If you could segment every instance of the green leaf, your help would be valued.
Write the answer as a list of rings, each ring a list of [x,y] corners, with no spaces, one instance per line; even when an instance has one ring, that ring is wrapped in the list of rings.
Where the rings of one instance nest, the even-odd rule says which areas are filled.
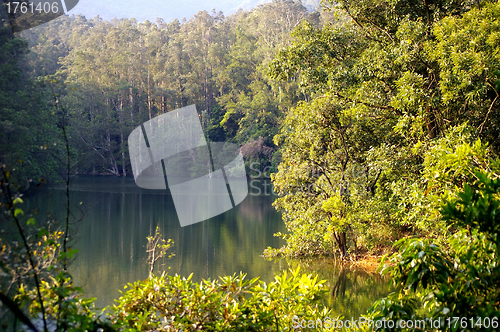
[[[15,204],[19,204],[24,203],[22,199],[20,197],[16,197],[13,201],[14,206]]]
[[[16,208],[14,212],[14,217],[17,217],[19,215],[24,215],[24,213],[22,209],[18,208]]]

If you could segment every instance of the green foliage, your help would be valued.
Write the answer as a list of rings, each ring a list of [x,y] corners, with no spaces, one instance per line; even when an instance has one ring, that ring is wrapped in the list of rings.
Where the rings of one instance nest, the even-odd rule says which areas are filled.
[[[112,330],[110,325],[100,320],[96,311],[93,307],[93,299],[84,299],[82,289],[73,286],[72,277],[66,270],[67,262],[72,260],[78,251],[74,249],[63,247],[64,238],[69,236],[59,229],[53,230],[53,222],[43,223],[36,220],[35,215],[22,209],[23,200],[21,194],[13,194],[14,187],[10,182],[10,174],[2,168],[1,186],[0,215],[2,223],[2,233],[7,229],[14,235],[8,238],[0,238],[0,314],[2,326],[16,329],[20,322],[25,324],[29,323],[37,329],[46,331],[50,329],[80,331],[102,329]]]
[[[98,318],[98,314],[93,305],[95,298],[88,299],[83,297],[83,289],[73,286],[72,277],[66,273],[62,273],[55,276],[51,276],[41,282],[41,294],[44,300],[45,312],[46,318],[50,323],[54,327],[58,330],[75,331],[81,331],[96,330],[100,328],[107,330],[112,330],[111,325],[102,321]],[[41,311],[36,290],[31,288],[26,285],[21,284],[18,290],[18,294],[14,298],[20,307],[28,307],[31,317],[39,317]]]
[[[320,307],[318,303],[324,290],[324,282],[311,275],[301,274],[298,269],[289,272],[285,271],[275,277],[275,281],[269,283],[259,282],[257,278],[245,281],[245,274],[221,277],[219,281],[204,280],[199,283],[191,282],[192,274],[187,278],[166,275],[152,276],[145,281],[139,281],[124,287],[129,289],[118,299],[111,315],[112,322],[129,327],[125,330],[135,331],[141,330],[174,331],[181,329],[187,331],[201,330],[216,331],[293,331],[293,316],[300,319],[313,320],[326,317],[329,311]]]
[[[484,324],[486,316],[490,322],[498,322],[500,293],[497,286],[500,276],[498,213],[500,205],[500,179],[499,175],[500,165],[499,160],[489,160],[486,164],[487,170],[471,165],[465,166],[465,171],[458,165],[450,165],[450,170],[474,177],[472,181],[456,187],[454,193],[444,196],[440,209],[440,213],[447,227],[454,231],[447,239],[446,245],[438,246],[428,239],[402,239],[396,245],[399,249],[398,253],[392,256],[384,267],[385,273],[389,273],[399,291],[376,303],[371,310],[379,320],[383,317],[394,317],[400,319],[441,319],[445,331],[467,331],[473,329],[472,322]],[[467,317],[467,321],[449,322],[452,317]],[[497,330],[493,325],[482,325],[487,330]]]
[[[10,165],[12,176],[10,180],[15,184],[16,188],[26,189],[33,182],[39,182],[41,178],[55,182],[59,179],[57,173],[61,171],[61,164],[58,159],[58,155],[62,151],[61,138],[54,117],[43,93],[44,89],[27,74],[26,62],[29,50],[27,41],[13,35],[10,27],[1,22],[0,29],[0,80],[0,165]]]
[[[361,230],[372,227],[377,212],[373,207],[377,183],[380,178],[381,170],[379,164],[369,165],[367,161],[368,154],[375,143],[383,137],[384,127],[375,127],[375,122],[368,117],[357,115],[337,104],[340,102],[335,96],[328,95],[306,103],[302,103],[288,114],[280,134],[275,137],[275,142],[281,149],[282,162],[278,167],[278,172],[272,177],[276,192],[282,196],[275,201],[274,205],[283,212],[284,220],[290,233],[286,235],[288,246],[284,253],[293,255],[328,254],[337,246],[342,256],[346,256],[349,244],[355,248]],[[387,219],[380,215],[379,221],[385,223]],[[371,137],[364,130],[370,129]]]
[[[127,176],[132,172],[128,155],[127,137],[133,129],[157,115],[195,103],[204,120],[204,129],[211,140],[218,141],[230,140],[241,145],[264,138],[264,151],[276,150],[271,138],[278,132],[284,112],[298,101],[297,83],[274,82],[266,74],[267,65],[279,49],[288,43],[290,31],[303,19],[308,16],[306,9],[298,1],[282,0],[260,6],[249,12],[239,12],[226,18],[221,13],[201,11],[189,20],[181,23],[177,20],[167,23],[161,20],[154,24],[148,21],[139,24],[133,19],[124,19],[107,22],[99,18],[87,20],[83,16],[61,17],[46,24],[22,33],[22,37],[29,41],[30,51],[22,69],[34,79],[55,85],[56,96],[67,111],[68,119],[68,134],[74,157],[72,168],[75,173],[108,174]],[[254,158],[247,156],[247,163],[258,162],[260,172],[270,165],[271,158]],[[27,42],[21,39],[15,39],[20,54],[28,51]],[[11,118],[5,118],[6,133],[10,133]],[[57,128],[45,128],[53,140]],[[52,110],[45,107],[41,115],[50,115]],[[10,164],[20,159],[27,162],[29,157],[8,160]],[[54,161],[51,169],[59,166],[61,161]],[[42,149],[53,149],[52,142]],[[8,134],[8,140],[20,139]],[[40,90],[47,92],[48,84]],[[29,167],[38,167],[34,161]],[[40,122],[50,123],[47,118]],[[48,94],[48,99],[52,100],[52,94]]]
[[[391,194],[389,201],[392,206],[394,216],[401,224],[411,228],[417,234],[429,237],[438,238],[447,236],[447,230],[439,212],[439,207],[443,198],[449,197],[457,187],[462,187],[464,183],[470,183],[476,178],[471,167],[476,167],[484,170],[488,170],[488,159],[492,154],[487,144],[483,144],[480,140],[474,141],[474,132],[466,123],[460,126],[449,128],[442,137],[428,142],[420,142],[415,145],[412,152],[422,158],[421,168],[417,179],[400,179],[390,184],[388,190]]]
[[[150,278],[127,285],[128,289],[112,308],[113,312],[105,315],[94,307],[94,299],[84,298],[82,289],[73,285],[72,277],[66,270],[66,260],[73,257],[77,251],[70,248],[64,252],[62,242],[65,235],[62,231],[51,231],[49,226],[40,226],[34,217],[21,209],[23,202],[21,195],[15,195],[9,200],[8,184],[3,180],[2,193],[7,202],[2,202],[1,207],[7,209],[0,215],[20,225],[19,234],[24,242],[1,240],[0,245],[0,263],[1,271],[0,308],[9,328],[14,320],[14,331],[18,320],[30,323],[39,330],[94,331],[98,330],[111,331],[117,330],[134,331],[152,330],[159,331],[193,331],[201,329],[211,331],[297,331],[296,324],[301,321],[322,321],[331,315],[331,311],[322,305],[322,297],[325,292],[325,281],[319,280],[317,275],[300,273],[300,268],[276,274],[274,282],[266,283],[256,279],[246,280],[244,274],[221,277],[219,281],[204,280],[199,283],[191,282],[192,275],[186,278],[164,275],[157,277],[152,273],[155,261],[165,255],[173,242],[163,239],[158,228],[148,239],[149,262],[151,266]],[[9,309],[12,315],[5,314]]]
[[[146,251],[147,251],[149,255],[148,259],[148,263],[150,267],[149,274],[152,275],[156,261],[165,256],[167,252],[173,245],[173,240],[170,239],[166,240],[163,237],[160,231],[159,226],[155,230],[155,235],[147,237],[148,242]],[[170,254],[168,258],[172,257],[176,254]]]
[[[291,44],[279,51],[268,67],[271,78],[292,81],[297,81],[307,100],[288,112],[281,131],[274,139],[281,149],[282,160],[273,182],[281,196],[275,206],[282,210],[290,234],[285,235],[288,245],[279,252],[287,254],[312,254],[333,252],[332,242],[343,256],[359,243],[366,248],[385,246],[407,234],[419,234],[432,237],[446,236],[446,230],[436,208],[439,199],[454,190],[453,185],[469,181],[475,177],[467,173],[466,165],[482,163],[487,153],[498,153],[498,94],[496,88],[499,47],[498,38],[499,4],[495,1],[476,6],[473,2],[449,1],[431,1],[411,4],[404,1],[327,1],[339,19],[320,28],[305,20],[293,31]],[[459,145],[452,158],[440,158]],[[306,194],[300,188],[309,188]]]
[[[466,119],[478,126],[483,138],[491,142],[494,149],[498,153],[497,139],[498,135],[498,91],[495,87],[496,78],[495,71],[500,67],[500,57],[497,50],[500,39],[500,8],[497,2],[490,3],[486,2],[479,8],[474,8],[460,17],[448,17],[444,19],[435,27],[434,31],[437,41],[426,45],[430,59],[438,63],[440,71],[440,89],[442,96],[442,101],[447,110],[448,118]],[[468,110],[467,114],[460,114],[464,107]]]
[[[386,246],[407,235],[420,236],[396,241],[397,254],[391,256],[385,269],[399,290],[374,305],[370,314],[377,319],[430,319],[499,317],[499,215],[500,161],[491,158],[499,152],[500,30],[500,4],[496,1],[431,0],[420,2],[394,0],[328,1],[324,3],[335,13],[308,15],[298,1],[277,1],[224,18],[222,14],[201,12],[188,21],[152,22],[87,20],[82,17],[64,17],[22,35],[30,42],[31,55],[26,41],[12,35],[7,27],[0,28],[0,164],[12,165],[12,176],[7,183],[23,186],[42,176],[52,179],[61,171],[61,121],[51,120],[62,116],[51,100],[64,104],[69,118],[69,136],[78,173],[131,175],[126,138],[132,129],[155,116],[189,104],[197,104],[205,131],[211,140],[230,140],[243,146],[247,168],[267,176],[273,166],[272,184],[280,195],[274,206],[282,211],[288,234],[276,234],[288,241],[285,248],[265,251],[270,256],[281,254],[295,256],[339,253],[343,259],[363,248]],[[324,283],[295,271],[278,275],[270,284],[236,275],[199,283],[177,276],[153,276],[154,263],[171,246],[157,232],[149,238],[150,279],[130,284],[109,317],[120,328],[134,330],[292,330],[293,314],[307,320],[325,317],[329,312],[317,305]],[[60,329],[93,329],[104,326],[69,276],[61,273],[61,263],[73,257],[75,250],[61,250],[61,232],[40,226],[35,218],[21,208],[22,197],[9,195],[3,217],[16,221],[24,242],[1,243],[2,292],[13,298],[20,309],[56,322]],[[469,330],[467,326],[448,324],[445,330]]]
[[[441,209],[445,220],[452,221],[452,224],[458,228],[469,228],[478,229],[479,232],[487,234],[492,242],[497,242],[496,238],[499,231],[500,224],[498,223],[500,216],[498,213],[500,205],[499,196],[500,178],[489,178],[490,174],[478,171],[474,173],[478,179],[472,188],[469,184],[465,184],[463,191],[459,193],[456,199],[446,203],[446,205]]]

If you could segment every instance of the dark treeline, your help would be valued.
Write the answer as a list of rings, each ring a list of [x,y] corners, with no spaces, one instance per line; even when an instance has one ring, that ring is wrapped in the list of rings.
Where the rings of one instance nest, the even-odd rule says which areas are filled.
[[[274,1],[248,12],[242,10],[226,18],[222,13],[201,11],[189,20],[165,22],[161,19],[151,22],[138,23],[133,19],[104,21],[98,17],[90,19],[80,16],[63,17],[14,37],[7,27],[2,30],[2,56],[10,67],[2,67],[2,114],[2,142],[0,153],[2,163],[14,167],[21,161],[24,174],[17,175],[24,186],[29,179],[45,178],[54,181],[64,170],[63,154],[59,149],[63,147],[61,129],[64,120],[69,133],[73,172],[79,174],[110,174],[120,176],[131,175],[127,141],[129,133],[140,124],[158,115],[187,105],[196,104],[205,130],[212,141],[231,141],[245,146],[243,150],[247,157],[247,163],[257,162],[252,168],[276,167],[279,159],[272,139],[278,131],[284,112],[306,97],[299,91],[296,81],[284,82],[271,80],[267,74],[268,66],[279,49],[290,45],[290,33],[303,19],[318,27],[334,17],[328,12],[308,13],[299,1]]]

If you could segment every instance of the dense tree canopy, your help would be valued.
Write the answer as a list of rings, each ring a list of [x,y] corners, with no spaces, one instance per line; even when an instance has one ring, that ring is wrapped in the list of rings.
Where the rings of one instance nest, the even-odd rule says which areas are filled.
[[[16,47],[17,55],[15,60],[9,60],[22,71],[2,67],[10,73],[3,76],[11,84],[23,84],[29,79],[46,83],[29,93],[33,106],[42,117],[56,115],[56,121],[38,118],[38,123],[52,125],[61,121],[61,112],[67,115],[67,124],[72,155],[72,171],[76,173],[132,175],[128,154],[127,138],[132,129],[157,115],[195,103],[209,138],[215,141],[232,141],[241,145],[247,144],[254,147],[246,160],[262,170],[271,165],[273,152],[277,150],[272,137],[277,133],[285,112],[299,100],[301,94],[295,82],[277,82],[267,77],[267,66],[281,47],[289,45],[291,32],[300,21],[307,19],[319,25],[322,19],[321,14],[310,15],[300,2],[288,0],[261,5],[251,11],[240,11],[226,18],[222,13],[201,11],[189,20],[165,22],[159,18],[155,24],[148,21],[139,24],[133,19],[104,21],[98,17],[90,20],[82,16],[63,16],[44,25],[23,32],[20,36],[25,39],[14,38],[1,52]],[[9,137],[1,142],[14,143],[15,139],[34,137],[34,133]],[[52,142],[61,135],[55,129],[46,138]],[[59,113],[53,109],[55,99],[60,104]],[[64,164],[55,162],[52,172]],[[18,102],[21,98],[10,98],[9,103]],[[43,96],[43,100],[34,101],[35,95]],[[10,93],[11,88],[2,89],[2,93]],[[19,154],[15,159],[29,160]],[[3,121],[12,121],[6,113]],[[19,142],[19,146],[27,146],[27,142]],[[13,161],[4,159],[10,165]],[[24,124],[18,123],[21,130]]]
[[[344,260],[366,250],[397,245],[384,270],[391,275],[397,290],[374,304],[369,315],[375,319],[446,319],[450,317],[499,318],[499,261],[500,123],[500,5],[497,1],[419,0],[325,0],[326,11],[308,13],[299,1],[277,0],[248,12],[240,11],[227,18],[221,13],[201,11],[191,19],[137,23],[133,18],[109,21],[65,16],[17,36],[4,24],[0,30],[0,154],[3,217],[16,221],[21,236],[22,198],[10,192],[13,183],[25,187],[34,179],[55,179],[66,172],[131,176],[127,138],[132,129],[160,114],[195,103],[204,129],[211,140],[239,143],[252,171],[271,170],[274,187],[280,197],[273,204],[282,211],[288,234],[277,234],[288,242],[282,249],[269,249],[266,254],[295,256],[339,253]],[[67,231],[51,233],[41,226],[37,235],[24,242],[24,247],[1,245],[2,269],[13,277],[6,288],[34,276],[36,288],[12,288],[21,303],[70,326],[101,326],[86,302],[71,295],[72,310],[55,310],[65,295],[78,293],[67,275],[52,276],[50,261],[62,260],[65,267],[72,250],[66,250]],[[300,286],[322,288],[307,275],[296,281],[297,270],[287,291],[268,301],[275,284],[246,287],[255,295],[248,308],[238,310],[236,303],[247,304],[241,294],[234,300],[233,321],[213,320],[214,330],[258,321],[260,330],[269,330],[269,322],[291,325],[290,307],[283,299],[311,296],[310,303],[297,302],[297,308],[307,308],[322,317],[328,310],[318,311],[316,292],[292,293]],[[117,308],[116,322],[142,328],[144,322],[158,324],[156,309],[133,321],[127,310],[131,303],[149,303],[142,288],[170,287],[167,278],[152,278],[123,295]],[[188,280],[170,278],[170,285],[180,284],[188,293],[206,286],[222,288],[211,295],[217,302],[228,287],[213,283],[190,284]],[[172,316],[172,326],[185,326],[184,314],[193,312],[190,305]],[[445,330],[469,330],[470,322],[449,322]],[[165,291],[160,302],[177,303],[177,294]],[[212,310],[217,317],[228,315],[202,303],[202,315]],[[33,217],[26,221],[26,229],[38,228]],[[280,287],[289,282],[285,274],[275,280]],[[198,303],[200,292],[183,298]],[[12,308],[18,308],[2,296],[0,300]],[[242,279],[227,278],[223,280],[242,283]],[[247,311],[262,304],[262,311]]]
[[[37,182],[41,177],[54,181],[58,179],[57,173],[62,171],[60,158],[61,148],[61,140],[59,130],[57,126],[58,120],[47,101],[51,98],[43,93],[43,87],[31,79],[26,70],[26,55],[29,51],[28,44],[25,40],[18,38],[12,34],[11,28],[2,22],[0,30],[0,164],[6,164],[16,171],[12,178],[13,182],[22,189],[26,189],[31,181]]]
[[[330,252],[333,242],[345,257],[349,246],[356,248],[358,240],[369,247],[372,239],[395,239],[409,230],[436,236],[440,229],[435,219],[425,217],[424,203],[428,188],[421,175],[425,155],[429,157],[435,142],[452,128],[467,121],[477,137],[489,142],[493,153],[499,150],[498,91],[495,86],[499,65],[499,27],[498,4],[493,2],[433,1],[413,2],[401,1],[336,1],[329,4],[339,17],[337,21],[318,28],[304,20],[293,32],[292,45],[280,51],[270,65],[271,77],[291,81],[299,77],[300,87],[307,96],[305,101],[288,113],[283,129],[274,141],[281,149],[283,160],[273,182],[283,196],[275,204],[285,212],[285,219],[291,234],[285,236],[289,244],[287,250],[296,253]]]

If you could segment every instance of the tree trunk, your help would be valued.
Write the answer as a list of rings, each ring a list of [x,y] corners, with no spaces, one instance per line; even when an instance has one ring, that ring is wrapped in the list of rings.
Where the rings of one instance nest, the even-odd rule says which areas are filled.
[[[346,232],[341,232],[340,235],[340,243],[339,248],[340,246],[341,255],[342,259],[346,259],[347,255],[347,251],[348,249],[346,237]]]
[[[114,156],[113,153],[111,145],[111,139],[109,129],[110,128],[106,128],[107,134],[107,140],[108,150],[110,154],[111,162],[111,168],[110,170],[113,175],[118,176],[119,176],[119,172],[117,164]]]
[[[427,114],[427,118],[426,125],[429,138],[432,139],[436,137],[437,136],[438,128],[436,118],[430,106],[427,106],[426,110]]]
[[[133,113],[134,109],[134,104],[133,89],[131,86],[129,89],[129,93],[130,111],[130,115],[132,123],[133,125],[134,121]],[[132,82],[132,86],[134,83],[135,82]]]
[[[334,231],[333,234],[333,236],[337,244],[338,248],[340,252],[341,258],[342,260],[346,259],[347,255],[348,248],[346,238],[346,232],[342,232],[338,233]]]
[[[125,148],[124,138],[123,131],[124,122],[123,115],[123,101],[121,97],[120,98],[120,146],[122,161],[122,173],[123,177],[126,177],[126,167]]]
[[[151,114],[152,107],[151,100],[150,83],[150,76],[149,63],[149,59],[148,61],[147,86],[147,102],[148,106],[149,120],[153,119],[152,118],[152,112]]]

